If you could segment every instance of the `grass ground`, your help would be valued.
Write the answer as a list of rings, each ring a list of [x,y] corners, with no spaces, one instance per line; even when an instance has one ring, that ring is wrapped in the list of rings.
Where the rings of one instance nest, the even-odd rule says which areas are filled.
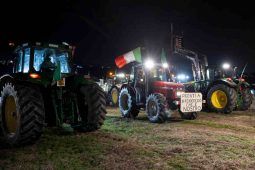
[[[90,133],[79,133],[71,135],[60,135],[53,129],[46,129],[42,137],[35,145],[12,149],[0,149],[0,169],[110,169],[194,169],[254,169],[255,165],[255,117],[252,112],[242,113],[237,112],[229,115],[216,114],[212,113],[200,113],[198,119],[193,121],[185,121],[178,119],[178,115],[173,115],[174,118],[162,124],[155,124],[149,123],[144,113],[140,114],[137,120],[130,120],[121,118],[117,109],[109,108],[107,118],[102,128],[98,131]]]

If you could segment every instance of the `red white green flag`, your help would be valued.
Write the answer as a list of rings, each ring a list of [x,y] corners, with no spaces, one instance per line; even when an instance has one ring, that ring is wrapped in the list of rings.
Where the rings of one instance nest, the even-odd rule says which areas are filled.
[[[141,55],[141,51],[140,47],[137,48],[123,55],[119,56],[115,59],[115,63],[118,68],[121,68],[127,64],[133,62],[133,61],[142,62]]]

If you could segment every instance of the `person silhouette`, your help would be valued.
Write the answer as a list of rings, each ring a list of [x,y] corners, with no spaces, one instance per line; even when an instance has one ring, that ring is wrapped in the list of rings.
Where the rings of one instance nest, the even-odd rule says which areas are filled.
[[[54,71],[56,67],[54,63],[51,62],[51,60],[50,56],[53,55],[52,51],[48,50],[45,52],[45,55],[44,60],[41,65],[41,70],[42,72],[47,71],[45,72],[50,71]]]

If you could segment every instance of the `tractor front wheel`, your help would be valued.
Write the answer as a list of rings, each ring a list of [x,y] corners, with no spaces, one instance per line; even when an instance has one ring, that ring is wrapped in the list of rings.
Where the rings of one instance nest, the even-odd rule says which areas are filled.
[[[106,116],[106,99],[105,94],[103,90],[98,84],[94,83],[90,84],[81,86],[80,91],[78,95],[78,105],[80,114],[82,121],[82,126],[79,130],[84,131],[82,132],[94,131],[98,129],[102,126]]]
[[[32,88],[28,86],[12,84],[13,83],[7,83],[1,87],[0,102],[0,125],[3,136],[3,142],[10,146],[15,146],[29,144],[34,143],[41,135],[43,131],[45,117],[45,113],[44,104],[42,96],[39,91]]]
[[[146,112],[148,117],[150,121],[150,122],[155,123],[161,123],[165,122],[167,117],[166,110],[167,105],[166,102],[166,98],[161,94],[156,94],[158,93],[154,94],[149,95],[149,96],[146,103]]]
[[[231,113],[236,106],[237,98],[237,93],[235,89],[223,84],[217,84],[210,88],[210,89],[207,95],[207,100],[208,108],[212,111],[224,113]]]

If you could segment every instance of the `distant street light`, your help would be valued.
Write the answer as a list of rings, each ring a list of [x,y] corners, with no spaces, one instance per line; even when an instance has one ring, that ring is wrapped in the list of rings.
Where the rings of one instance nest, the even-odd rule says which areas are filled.
[[[222,66],[222,68],[226,70],[230,68],[230,64],[228,63],[224,63]]]
[[[10,42],[7,44],[11,47],[14,47],[15,46],[14,42]]]

